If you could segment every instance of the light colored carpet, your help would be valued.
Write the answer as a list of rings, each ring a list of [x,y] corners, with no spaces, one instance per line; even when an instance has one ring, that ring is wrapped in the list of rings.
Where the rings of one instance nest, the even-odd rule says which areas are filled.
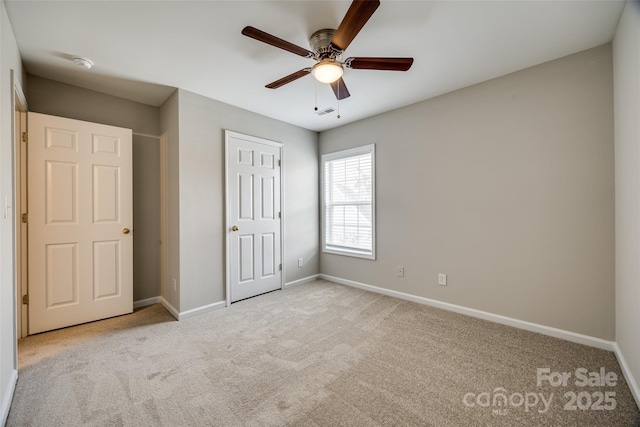
[[[19,342],[19,378],[7,426],[377,426],[637,426],[640,414],[612,353],[324,281],[318,281],[236,303],[228,308],[176,323],[160,304],[144,308],[133,314],[29,337]],[[617,386],[577,387],[576,368],[598,373],[602,367],[617,374]],[[549,368],[550,372],[572,372],[567,386],[536,385],[537,368]],[[579,405],[596,404],[600,393],[609,392],[607,401],[586,409],[564,410],[563,405],[570,402],[570,391],[582,396]],[[533,407],[534,393],[548,400],[553,392],[550,409],[545,413],[542,401]],[[509,400],[501,407],[502,400],[493,398],[501,386]],[[520,397],[530,400],[528,411]]]

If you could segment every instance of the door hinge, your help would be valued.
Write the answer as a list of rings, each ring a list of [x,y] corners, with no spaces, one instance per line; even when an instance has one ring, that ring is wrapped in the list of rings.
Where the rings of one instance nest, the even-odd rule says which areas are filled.
[[[28,213],[23,213],[21,216],[21,222],[26,224],[27,222],[28,224]]]
[[[281,166],[281,160],[278,160],[278,166]]]
[[[28,142],[28,133],[26,132],[22,132],[22,141],[26,143]]]
[[[279,264],[279,269],[281,272],[282,268],[282,264]]]
[[[278,216],[281,220],[282,216],[282,214],[283,213],[279,212]]]
[[[24,305],[28,305],[29,303],[29,298],[28,294],[24,294],[26,295],[23,295],[22,300],[22,304]]]

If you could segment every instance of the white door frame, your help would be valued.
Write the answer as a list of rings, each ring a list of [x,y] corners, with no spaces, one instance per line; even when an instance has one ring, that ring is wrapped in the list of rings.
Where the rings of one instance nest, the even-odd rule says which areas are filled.
[[[16,325],[16,339],[27,337],[28,325],[28,306],[22,303],[22,297],[27,294],[28,285],[27,268],[27,227],[21,220],[22,213],[27,213],[26,198],[26,172],[26,143],[22,139],[22,135],[26,130],[26,115],[28,108],[26,98],[13,68],[10,73],[14,92],[12,99],[12,120],[14,183],[14,251],[14,294],[16,305],[15,319]]]
[[[225,254],[226,302],[227,307],[231,305],[230,261],[230,241],[229,196],[229,139],[233,137],[250,141],[256,143],[279,148],[281,161],[280,168],[280,204],[281,208],[280,223],[280,256],[282,267],[280,289],[283,289],[285,284],[285,273],[286,269],[285,262],[285,242],[284,238],[285,232],[284,219],[285,215],[284,208],[284,166],[285,162],[284,155],[284,145],[281,143],[225,129],[225,229],[225,244],[226,250]]]

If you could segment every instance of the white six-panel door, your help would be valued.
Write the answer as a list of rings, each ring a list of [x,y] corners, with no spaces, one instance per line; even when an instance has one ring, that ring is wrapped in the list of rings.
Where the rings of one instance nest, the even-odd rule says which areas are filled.
[[[232,302],[282,288],[281,253],[281,144],[232,132],[226,131],[227,176],[228,288],[228,301]]]
[[[133,245],[132,220],[132,130],[34,113],[28,113],[28,204],[29,208],[28,231],[29,334],[36,333],[132,312],[133,285],[132,262]]]

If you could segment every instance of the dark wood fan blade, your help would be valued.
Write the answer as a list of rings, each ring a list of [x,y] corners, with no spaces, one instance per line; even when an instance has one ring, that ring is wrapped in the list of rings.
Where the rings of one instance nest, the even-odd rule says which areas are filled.
[[[246,36],[296,54],[303,57],[313,58],[314,54],[310,51],[284,40],[248,25],[242,30],[242,34]]]
[[[300,78],[305,76],[311,72],[311,68],[305,68],[280,79],[269,84],[264,87],[271,89],[275,89],[294,81]]]
[[[413,58],[386,58],[364,57],[356,57],[354,58],[348,58],[345,62],[345,66],[349,68],[356,69],[384,70],[397,71],[407,71],[413,64]]]
[[[346,50],[349,45],[373,14],[380,4],[380,0],[354,0],[351,5],[333,37],[331,43],[337,49],[342,51]]]
[[[334,92],[337,99],[340,100],[344,99],[350,96],[350,94],[342,77],[330,84]]]

